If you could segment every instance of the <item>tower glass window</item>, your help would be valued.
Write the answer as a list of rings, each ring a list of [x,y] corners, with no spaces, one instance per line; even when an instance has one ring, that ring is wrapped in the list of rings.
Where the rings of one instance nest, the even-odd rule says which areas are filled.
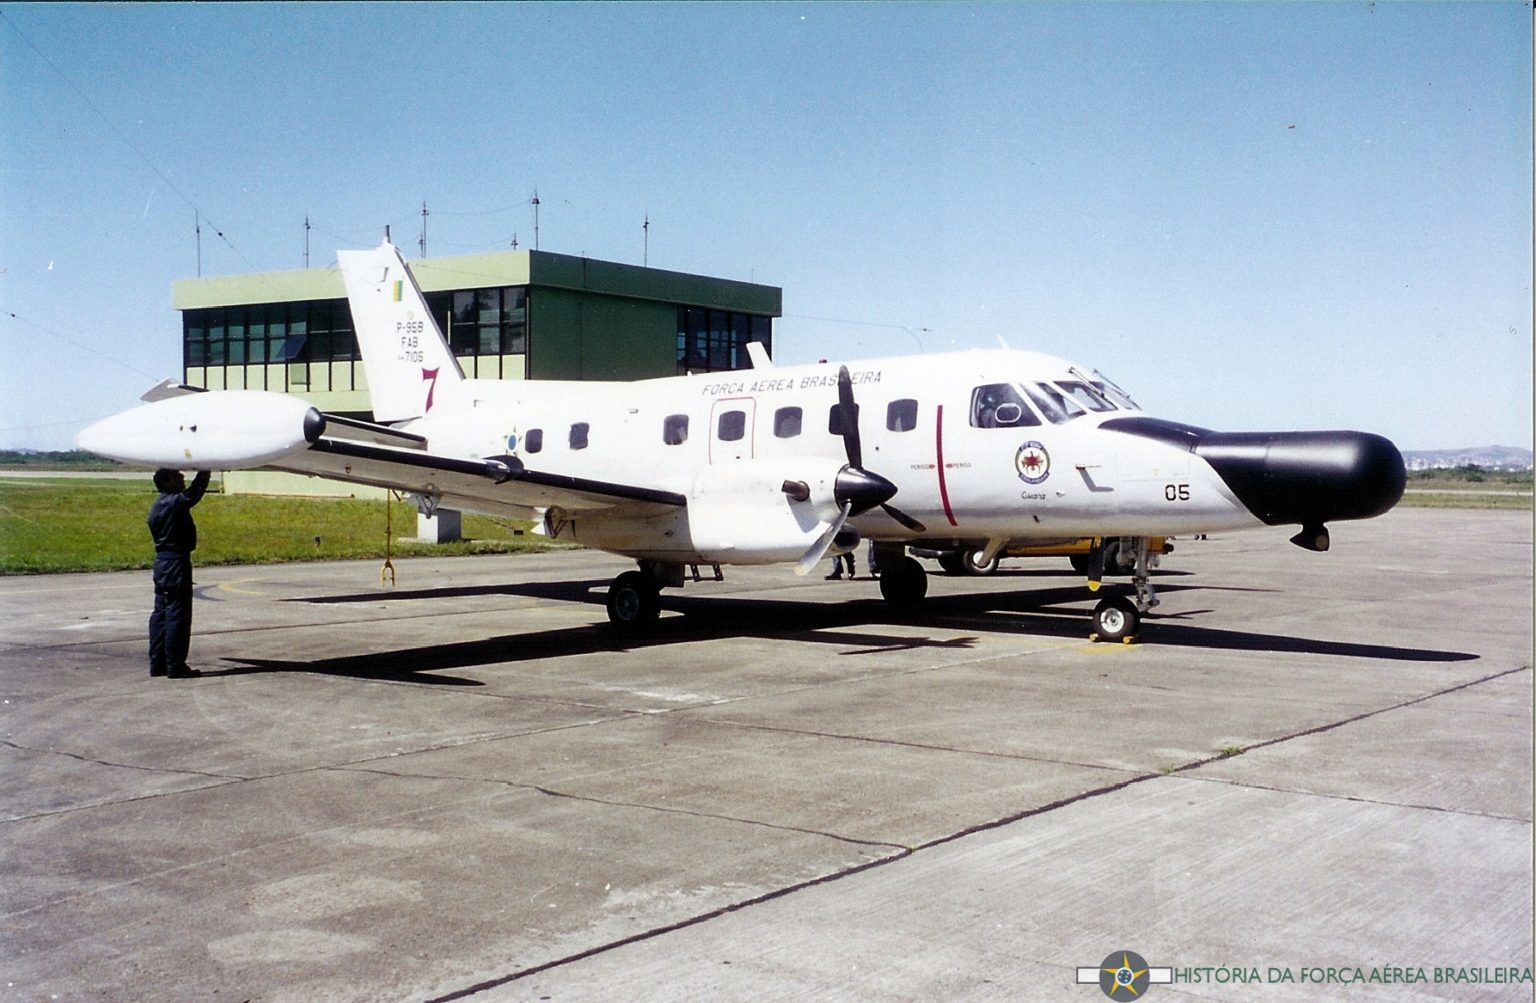
[[[771,353],[771,317],[696,307],[679,307],[677,313],[677,370],[679,374],[727,371],[750,368],[746,347],[749,342],[758,341]]]

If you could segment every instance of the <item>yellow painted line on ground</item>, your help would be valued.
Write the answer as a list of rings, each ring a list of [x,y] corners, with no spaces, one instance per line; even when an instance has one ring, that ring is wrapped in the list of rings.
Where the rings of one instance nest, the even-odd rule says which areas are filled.
[[[264,596],[265,592],[238,587],[244,584],[261,581],[261,578],[249,578],[239,579],[229,582],[220,583],[217,587],[218,591],[224,591],[242,595],[259,596]]]

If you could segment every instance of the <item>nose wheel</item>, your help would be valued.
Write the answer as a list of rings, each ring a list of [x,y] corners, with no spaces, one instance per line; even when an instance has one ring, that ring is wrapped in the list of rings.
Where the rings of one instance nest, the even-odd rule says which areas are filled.
[[[1136,605],[1124,596],[1114,596],[1100,601],[1095,608],[1092,618],[1093,631],[1090,637],[1093,641],[1129,644],[1134,641],[1141,617]]]

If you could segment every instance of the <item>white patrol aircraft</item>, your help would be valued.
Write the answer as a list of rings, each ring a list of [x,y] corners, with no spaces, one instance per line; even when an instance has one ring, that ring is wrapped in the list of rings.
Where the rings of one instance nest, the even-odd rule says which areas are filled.
[[[1107,554],[1134,579],[1135,601],[1119,596],[1101,600],[1093,615],[1092,637],[1129,641],[1156,598],[1150,579],[1152,538],[1280,525],[1300,526],[1292,542],[1315,552],[1329,548],[1328,522],[1379,516],[1399,501],[1406,481],[1402,456],[1387,438],[1360,432],[1221,433],[1152,417],[1108,379],[1055,357],[1022,351],[990,350],[874,359],[838,365],[773,366],[760,346],[752,346],[753,370],[619,382],[502,381],[465,378],[398,249],[387,241],[374,250],[339,252],[376,422],[325,414],[296,397],[263,391],[199,391],[167,381],[143,396],[148,403],[89,426],[75,440],[82,449],[121,461],[167,467],[290,471],[408,492],[424,514],[446,508],[533,519],[542,534],[635,558],[639,566],[616,577],[606,596],[609,618],[621,628],[642,628],[658,617],[660,588],[681,586],[687,565],[791,563],[803,575],[824,558],[872,541],[883,597],[898,609],[916,608],[926,593],[926,572],[905,550],[911,544],[979,550],[984,560],[1010,546],[1092,539],[1088,585],[1097,590]]]

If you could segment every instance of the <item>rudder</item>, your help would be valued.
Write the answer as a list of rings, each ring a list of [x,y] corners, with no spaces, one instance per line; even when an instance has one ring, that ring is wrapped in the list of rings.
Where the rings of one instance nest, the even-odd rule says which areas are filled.
[[[423,417],[439,404],[464,377],[398,248],[387,241],[368,251],[337,251],[366,375],[375,422],[388,423]]]

